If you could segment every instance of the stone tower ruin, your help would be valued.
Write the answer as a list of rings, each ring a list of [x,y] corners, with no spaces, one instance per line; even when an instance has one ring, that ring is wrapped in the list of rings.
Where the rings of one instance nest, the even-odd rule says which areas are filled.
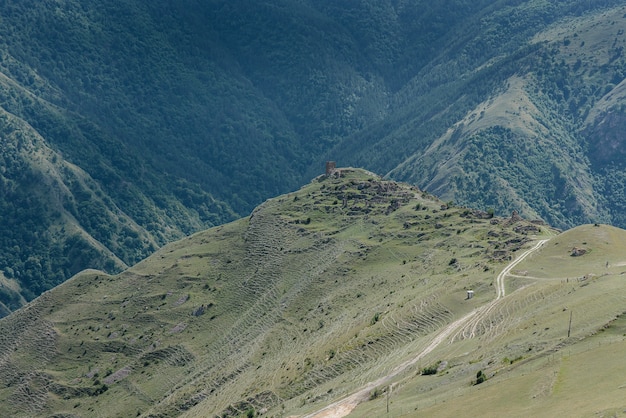
[[[336,162],[334,161],[327,161],[326,164],[326,168],[325,172],[326,176],[328,176],[332,174],[336,169]]]

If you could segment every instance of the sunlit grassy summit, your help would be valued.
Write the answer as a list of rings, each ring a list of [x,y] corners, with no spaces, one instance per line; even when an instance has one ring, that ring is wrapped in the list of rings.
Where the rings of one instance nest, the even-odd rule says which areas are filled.
[[[93,416],[196,417],[259,414],[276,417],[312,414],[367,387],[367,394],[349,408],[355,416],[382,416],[389,404],[391,414],[445,414],[470,404],[475,411],[521,414],[529,408],[535,414],[580,411],[567,401],[573,394],[594,391],[588,384],[605,372],[602,396],[604,408],[623,408],[619,367],[611,369],[608,362],[616,362],[623,343],[621,314],[624,309],[623,275],[626,262],[620,247],[625,231],[603,225],[581,227],[561,234],[541,222],[525,220],[516,214],[505,218],[443,202],[413,186],[384,179],[361,169],[339,168],[319,177],[299,190],[267,200],[245,218],[195,234],[171,244],[116,276],[94,270],[84,271],[0,321],[0,416]],[[593,356],[594,350],[602,350],[607,363],[598,363],[579,382],[572,363]],[[504,276],[505,295],[499,299],[496,279],[500,272],[541,240],[547,240]],[[571,256],[574,247],[587,249],[583,255]]]

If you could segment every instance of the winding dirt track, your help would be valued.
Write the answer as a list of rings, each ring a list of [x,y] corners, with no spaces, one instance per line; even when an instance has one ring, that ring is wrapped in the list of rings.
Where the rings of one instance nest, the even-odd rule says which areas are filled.
[[[525,251],[498,274],[496,281],[497,296],[493,301],[474,310],[450,324],[438,332],[427,347],[410,360],[401,364],[387,375],[367,384],[356,392],[317,411],[303,418],[341,418],[347,416],[360,403],[368,399],[371,391],[377,387],[386,383],[430,353],[455,332],[464,332],[469,329],[469,338],[474,337],[477,326],[484,317],[488,315],[505,295],[505,289],[504,278],[511,273],[513,268],[531,254],[543,246],[548,240],[544,239],[538,241],[533,247]]]

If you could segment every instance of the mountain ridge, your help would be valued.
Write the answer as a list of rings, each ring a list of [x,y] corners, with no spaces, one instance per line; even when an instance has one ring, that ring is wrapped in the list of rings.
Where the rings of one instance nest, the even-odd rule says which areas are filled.
[[[1,7],[0,42],[0,106],[15,119],[26,142],[35,141],[54,151],[57,167],[78,167],[55,179],[70,200],[64,208],[73,218],[56,217],[56,191],[36,187],[30,180],[31,154],[14,154],[12,130],[1,132],[3,165],[2,211],[3,239],[0,243],[0,271],[17,285],[18,294],[0,292],[0,302],[15,307],[68,278],[83,268],[103,268],[111,274],[140,260],[170,241],[246,215],[267,198],[294,190],[317,175],[325,160],[334,160],[412,183],[449,201],[507,216],[512,210],[563,229],[588,222],[626,225],[622,208],[624,176],[619,156],[624,73],[624,1],[575,2],[511,1],[436,4],[365,0],[348,3],[274,0],[252,6],[244,2],[190,1],[181,6],[162,0],[151,2],[108,0],[70,1],[59,3],[8,1]],[[36,240],[53,234],[57,243]],[[482,161],[496,162],[493,171]]]

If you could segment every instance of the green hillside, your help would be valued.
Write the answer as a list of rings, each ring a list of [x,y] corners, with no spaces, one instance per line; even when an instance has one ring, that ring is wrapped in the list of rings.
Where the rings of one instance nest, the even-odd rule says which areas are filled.
[[[384,416],[387,399],[394,416],[421,411],[442,415],[441,402],[455,412],[468,402],[476,412],[503,411],[518,417],[530,410],[537,416],[567,415],[572,411],[598,411],[597,405],[572,405],[567,400],[583,390],[589,400],[601,395],[606,411],[624,407],[621,392],[613,388],[622,385],[618,357],[623,341],[623,287],[625,231],[603,225],[581,227],[561,234],[542,224],[528,222],[515,215],[500,219],[485,212],[449,205],[410,185],[386,180],[364,170],[344,169],[320,177],[298,191],[265,201],[246,218],[176,241],[116,276],[93,270],[80,273],[0,322],[0,416],[159,416],[243,416],[257,412],[272,417],[310,414],[356,393],[348,407],[357,416]],[[572,368],[578,360],[596,358],[595,353],[606,355],[606,362],[597,360],[582,371]],[[609,390],[597,394],[588,381],[598,381],[600,372]],[[511,262],[524,255],[523,261],[500,274]],[[487,381],[473,387],[478,371]],[[503,398],[509,392],[517,394],[513,401]],[[569,337],[568,322],[571,312],[573,319]],[[579,256],[570,256],[575,246]]]

